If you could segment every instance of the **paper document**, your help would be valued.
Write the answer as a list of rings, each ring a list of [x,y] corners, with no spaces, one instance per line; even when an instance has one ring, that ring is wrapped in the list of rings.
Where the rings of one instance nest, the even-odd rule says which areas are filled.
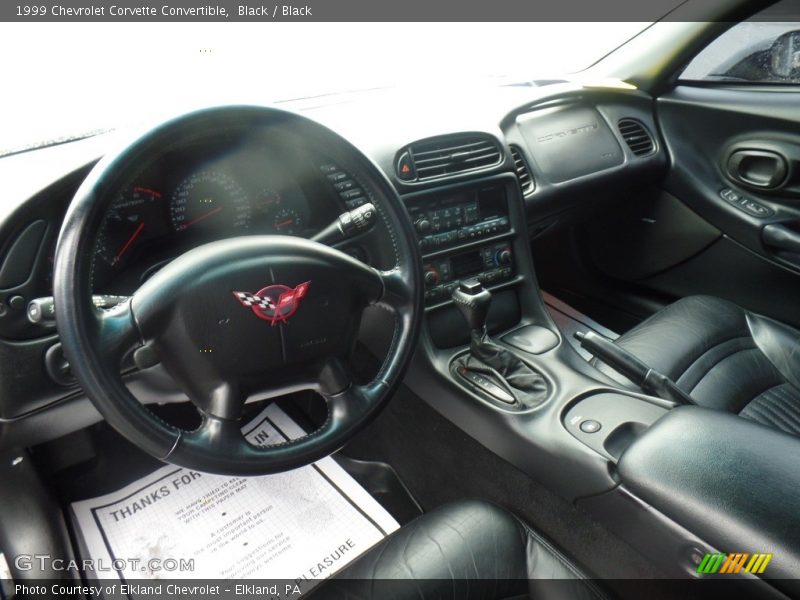
[[[314,580],[326,579],[397,528],[399,524],[351,477],[329,457],[317,463],[281,474],[258,477],[230,477],[210,475],[168,465],[112,494],[74,503],[72,507],[88,556],[111,571],[96,573],[101,578],[118,577],[123,583],[145,579],[297,579],[310,588]],[[304,431],[273,403],[243,430],[250,443],[267,446],[305,435]],[[194,559],[190,570],[186,559]]]

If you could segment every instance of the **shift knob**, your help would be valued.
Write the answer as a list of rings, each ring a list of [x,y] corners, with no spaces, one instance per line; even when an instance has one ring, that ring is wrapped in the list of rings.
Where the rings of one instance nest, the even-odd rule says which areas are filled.
[[[471,330],[485,331],[486,323],[489,309],[492,297],[491,292],[485,289],[479,281],[475,279],[471,279],[460,282],[459,286],[452,294],[452,299],[466,320]]]

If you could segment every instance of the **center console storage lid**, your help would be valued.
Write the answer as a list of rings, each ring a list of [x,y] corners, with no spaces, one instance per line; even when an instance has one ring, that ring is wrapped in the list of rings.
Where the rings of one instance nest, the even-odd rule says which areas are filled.
[[[762,577],[778,588],[797,598],[800,592],[800,438],[769,428],[735,415],[693,406],[682,406],[671,411],[657,422],[624,452],[617,466],[623,485],[641,499],[722,553],[773,553],[772,558]]]

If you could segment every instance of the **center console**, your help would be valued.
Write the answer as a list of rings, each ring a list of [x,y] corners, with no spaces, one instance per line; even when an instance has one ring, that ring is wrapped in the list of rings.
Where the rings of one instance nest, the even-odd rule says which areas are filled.
[[[525,202],[514,173],[504,173],[460,183],[445,183],[429,190],[408,192],[402,197],[412,219],[423,259],[425,287],[425,317],[419,350],[406,379],[408,386],[475,439],[568,498],[574,499],[611,490],[617,484],[607,465],[668,409],[664,402],[649,403],[646,395],[621,391],[618,385],[578,355],[556,326],[538,288],[527,235]]]

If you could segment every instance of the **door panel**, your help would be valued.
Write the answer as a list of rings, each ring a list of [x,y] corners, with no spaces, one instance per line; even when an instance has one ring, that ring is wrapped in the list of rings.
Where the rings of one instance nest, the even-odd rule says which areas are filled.
[[[796,247],[792,242],[800,242],[800,164],[800,92],[763,91],[684,86],[678,88],[657,101],[658,118],[672,161],[672,168],[664,187],[730,238],[769,260],[800,273],[800,243]]]
[[[583,238],[592,264],[612,280],[623,280],[646,292],[656,292],[675,298],[693,294],[710,294],[724,297],[750,309],[800,326],[800,87],[778,89],[737,87],[680,86],[655,101],[662,140],[670,155],[670,170],[658,194],[646,194],[619,208],[614,225],[598,222],[586,224]]]

